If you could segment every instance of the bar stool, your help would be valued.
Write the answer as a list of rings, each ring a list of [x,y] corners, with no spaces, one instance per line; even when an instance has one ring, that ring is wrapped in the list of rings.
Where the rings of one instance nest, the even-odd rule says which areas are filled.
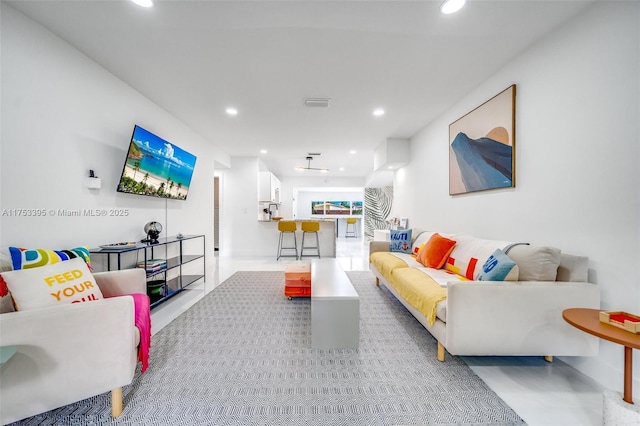
[[[288,221],[280,220],[278,223],[278,229],[280,232],[278,248],[277,259],[278,261],[282,257],[294,257],[298,258],[297,242],[295,233],[297,229],[297,225],[295,221]],[[283,246],[283,241],[285,233],[290,233],[293,237],[294,246]],[[282,250],[295,250],[295,254],[282,254]]]
[[[319,221],[303,221],[301,224],[301,228],[303,232],[301,247],[300,258],[304,256],[316,256],[320,259],[320,251],[318,233],[320,226]],[[316,246],[305,246],[305,237],[307,233],[311,233],[315,234],[316,240]],[[316,254],[309,254],[305,255],[303,254],[305,249],[316,249]]]
[[[357,225],[357,218],[347,218],[346,221],[345,238],[348,237],[353,237],[357,238],[358,236],[356,223]],[[349,225],[351,225],[351,232],[349,229]]]

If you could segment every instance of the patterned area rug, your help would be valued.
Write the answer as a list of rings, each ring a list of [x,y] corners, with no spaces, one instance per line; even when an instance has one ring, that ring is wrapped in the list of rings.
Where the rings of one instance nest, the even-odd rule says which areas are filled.
[[[118,419],[111,419],[109,394],[101,395],[15,423],[27,425],[88,425],[103,424],[126,425],[497,425],[522,425],[523,420],[457,357],[449,356],[444,364],[436,360],[436,341],[386,289],[375,286],[373,275],[367,271],[347,273],[360,296],[360,349],[311,350],[310,299],[287,300],[283,295],[284,272],[237,272],[152,338],[150,366],[145,375],[137,373],[132,384],[124,388],[124,412]]]

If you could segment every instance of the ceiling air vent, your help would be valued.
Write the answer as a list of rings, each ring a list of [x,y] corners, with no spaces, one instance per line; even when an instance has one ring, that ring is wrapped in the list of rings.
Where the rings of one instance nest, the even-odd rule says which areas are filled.
[[[306,98],[304,101],[305,106],[310,107],[325,107],[325,108],[329,106],[330,99],[328,98]]]
[[[321,153],[317,152],[310,152],[306,155],[309,156],[321,156]]]

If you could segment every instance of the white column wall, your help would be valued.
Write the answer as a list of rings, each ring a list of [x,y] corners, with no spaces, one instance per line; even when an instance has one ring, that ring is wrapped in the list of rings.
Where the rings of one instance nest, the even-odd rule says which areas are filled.
[[[257,157],[231,157],[231,167],[222,171],[222,192],[220,227],[220,256],[237,256],[260,255],[268,250],[267,246],[259,234],[258,209],[258,177],[259,165]],[[277,247],[272,249],[273,254]]]

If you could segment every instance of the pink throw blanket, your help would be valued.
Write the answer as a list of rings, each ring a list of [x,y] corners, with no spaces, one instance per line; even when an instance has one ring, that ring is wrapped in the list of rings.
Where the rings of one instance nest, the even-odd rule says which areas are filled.
[[[145,294],[131,294],[134,300],[135,310],[135,324],[140,333],[140,342],[138,350],[138,361],[142,363],[141,373],[145,372],[148,366],[149,350],[151,343],[151,328],[150,305],[149,297]]]

